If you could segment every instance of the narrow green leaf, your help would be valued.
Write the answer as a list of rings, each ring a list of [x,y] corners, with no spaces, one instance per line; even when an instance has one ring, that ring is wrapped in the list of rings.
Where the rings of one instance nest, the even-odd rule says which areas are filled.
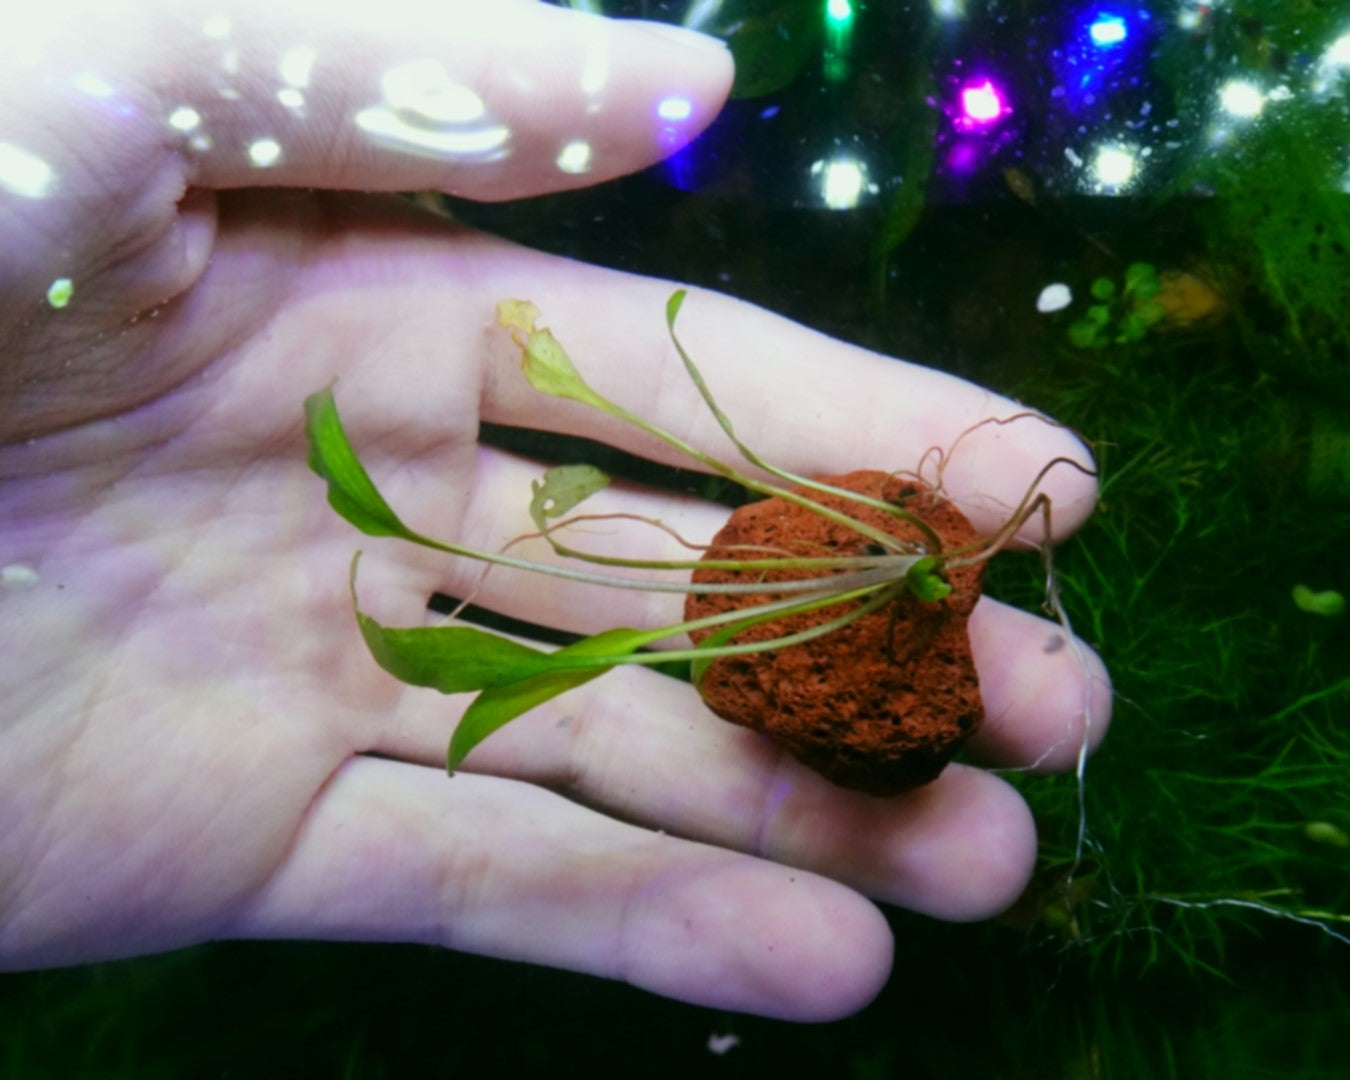
[[[671,294],[667,301],[666,310],[666,320],[668,328],[672,329],[687,296],[687,290],[681,289]]]
[[[651,635],[626,628],[615,628],[584,639],[546,656],[551,666],[556,668],[508,684],[485,689],[471,704],[454,731],[447,752],[447,770],[453,774],[471,750],[487,737],[507,723],[550,699],[608,672],[613,665],[569,667],[569,663],[585,662],[586,656],[618,656],[636,651]]]
[[[358,611],[357,618],[362,635],[372,656],[383,669],[409,685],[431,688],[447,694],[479,690],[513,683],[546,669],[549,655],[488,631],[464,626],[441,626],[402,628],[385,627],[370,616]]]
[[[453,732],[447,751],[446,768],[452,774],[472,749],[490,735],[514,719],[564,692],[606,673],[611,668],[601,667],[585,670],[550,672],[505,685],[485,690],[476,697],[464,714]]]
[[[546,471],[542,481],[531,481],[532,498],[529,508],[530,517],[540,532],[548,533],[549,527],[547,519],[561,517],[591,495],[608,485],[609,477],[602,471],[589,464],[556,466]]]
[[[345,434],[330,387],[309,396],[304,403],[306,419],[305,430],[309,445],[308,465],[316,474],[328,483],[328,502],[339,515],[366,534],[373,536],[393,536],[416,540],[421,539],[405,526],[380,494],[361,463]]]

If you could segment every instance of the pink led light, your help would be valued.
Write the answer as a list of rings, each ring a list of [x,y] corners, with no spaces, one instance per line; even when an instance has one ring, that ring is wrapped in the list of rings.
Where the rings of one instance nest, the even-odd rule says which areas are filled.
[[[986,79],[982,84],[970,85],[962,89],[960,97],[965,121],[974,124],[986,124],[996,120],[1005,112],[1006,107],[1000,94],[990,80]]]

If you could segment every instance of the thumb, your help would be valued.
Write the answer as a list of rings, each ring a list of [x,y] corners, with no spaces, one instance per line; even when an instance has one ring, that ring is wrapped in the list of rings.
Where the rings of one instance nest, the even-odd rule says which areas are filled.
[[[729,91],[733,70],[729,52],[715,39],[664,24],[611,20],[527,0],[289,0],[91,2],[75,15],[24,14],[7,50],[43,92],[27,97],[50,116],[34,118],[33,145],[21,149],[50,166],[49,188],[96,155],[102,184],[133,178],[155,160],[186,166],[185,187],[296,186],[385,191],[434,188],[476,199],[505,199],[583,186],[640,169],[681,148],[711,122]]]

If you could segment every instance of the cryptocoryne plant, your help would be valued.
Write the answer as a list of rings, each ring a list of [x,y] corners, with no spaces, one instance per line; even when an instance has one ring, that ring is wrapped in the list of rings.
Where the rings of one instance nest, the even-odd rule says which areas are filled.
[[[559,536],[571,524],[634,516],[572,513],[609,481],[603,472],[588,465],[557,466],[533,483],[529,512],[537,531],[492,552],[434,539],[407,527],[378,491],[345,434],[330,387],[311,396],[305,404],[310,467],[327,482],[329,503],[343,518],[367,535],[398,538],[449,554],[602,587],[674,592],[693,596],[726,595],[734,600],[727,610],[655,629],[611,628],[549,652],[477,627],[455,624],[401,628],[383,626],[358,606],[356,584],[359,551],[352,559],[350,581],[355,616],[366,645],[378,664],[404,682],[448,693],[477,692],[450,739],[446,764],[452,773],[474,746],[506,723],[533,708],[620,665],[689,661],[695,685],[717,659],[798,648],[903,601],[938,606],[952,593],[951,573],[989,558],[1035,513],[1049,519],[1049,499],[1036,490],[1046,472],[1069,459],[1055,459],[1041,470],[1004,526],[991,535],[944,549],[939,533],[900,499],[888,501],[778,469],[741,442],[674,330],[685,292],[670,297],[665,316],[671,340],[701,398],[744,460],[773,479],[762,480],[723,462],[637,416],[590,387],[550,331],[536,327],[537,309],[527,301],[503,301],[497,318],[521,349],[523,372],[534,390],[589,405],[663,441],[698,464],[759,496],[779,499],[846,530],[859,541],[852,554],[812,553],[757,545],[703,550],[703,556],[674,561],[617,558],[579,550]],[[516,541],[539,537],[576,566],[545,565],[507,553]],[[804,629],[745,640],[745,632],[800,615],[810,616]],[[637,579],[606,573],[607,569],[698,572],[693,580]],[[654,645],[682,635],[693,635],[695,647],[647,651]],[[706,570],[744,573],[744,580],[698,581]],[[982,422],[1000,424],[1039,414],[1020,413]],[[838,506],[854,507],[883,526],[866,522]],[[938,488],[949,449],[938,455]],[[664,529],[675,534],[659,521],[636,519]]]

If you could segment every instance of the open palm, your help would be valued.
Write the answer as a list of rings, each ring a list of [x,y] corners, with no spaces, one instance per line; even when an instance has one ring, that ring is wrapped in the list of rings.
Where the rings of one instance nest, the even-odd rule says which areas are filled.
[[[397,510],[420,531],[491,549],[528,530],[528,482],[539,467],[477,444],[479,420],[582,433],[659,458],[633,433],[528,389],[491,317],[498,298],[532,298],[598,389],[703,446],[725,448],[670,357],[660,313],[671,287],[528,252],[465,230],[378,191],[438,187],[474,197],[522,196],[632,171],[676,144],[646,121],[674,85],[692,105],[687,140],[718,108],[731,68],[718,53],[529,3],[439,4],[432,30],[411,1],[361,28],[356,11],[325,4],[302,118],[280,113],[258,86],[299,32],[240,3],[222,37],[176,8],[152,36],[109,25],[18,77],[51,88],[14,144],[52,168],[46,190],[0,182],[2,369],[0,378],[0,642],[0,967],[80,962],[224,937],[282,936],[423,941],[605,974],[684,999],[792,1017],[834,1016],[863,1004],[887,975],[892,944],[867,894],[949,918],[983,918],[1012,902],[1028,875],[1035,837],[1023,803],[1004,782],[972,766],[953,766],[932,786],[890,801],[844,793],[707,712],[692,689],[648,672],[619,670],[521,719],[480,746],[452,781],[439,766],[461,702],[395,684],[368,659],[352,620],[345,574],[359,537],[332,513],[304,459],[301,400],[334,380],[351,436]],[[721,296],[694,293],[681,332],[749,444],[790,469],[820,472],[909,465],[977,420],[1015,407],[967,384],[843,346]],[[974,751],[991,763],[1064,767],[1078,754],[1087,710],[1100,737],[1109,693],[1096,661],[1073,649],[1047,650],[1058,629],[984,600],[970,626],[990,720]],[[676,621],[679,601],[534,581],[365,540],[362,604],[389,624],[417,624],[432,593],[473,590],[485,607],[572,630]],[[470,74],[512,153],[470,162],[365,140],[349,121],[386,71],[429,58]],[[1050,457],[1083,453],[1064,432],[1037,423],[987,430],[964,446],[944,480],[984,526],[994,523]],[[601,497],[706,538],[723,515],[699,501],[622,488]],[[1059,529],[1074,527],[1092,506],[1091,483],[1066,468],[1048,477]],[[556,168],[558,129],[601,150],[584,178]],[[192,109],[211,142],[184,146],[164,118]],[[241,97],[220,96],[221,42],[235,49]],[[246,140],[273,130],[282,156],[263,173]],[[583,93],[567,72],[609,58],[608,81]],[[35,303],[60,276],[74,282],[68,307]],[[555,91],[547,100],[502,72],[523,72]],[[98,123],[110,101],[127,105],[114,131]],[[158,57],[193,55],[164,82]],[[79,86],[95,70],[112,97]],[[664,535],[637,535],[659,556]]]

